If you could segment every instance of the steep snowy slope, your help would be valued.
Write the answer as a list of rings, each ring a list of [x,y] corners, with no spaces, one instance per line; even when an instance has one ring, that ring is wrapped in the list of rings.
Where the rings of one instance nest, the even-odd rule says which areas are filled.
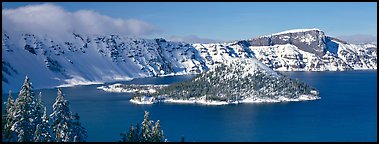
[[[377,46],[372,44],[360,44],[362,45],[349,44],[338,39],[324,35],[324,32],[318,29],[296,29],[282,32],[267,36],[264,36],[247,40],[244,40],[227,43],[203,44],[194,44],[194,45],[205,59],[208,65],[212,65],[215,63],[221,63],[232,57],[251,57],[255,56],[258,60],[275,70],[282,71],[339,71],[350,70],[373,69],[377,69]]]
[[[29,76],[31,80],[35,82],[34,88],[43,88],[68,85],[98,83],[122,80],[127,80],[131,78],[175,74],[201,73],[216,65],[225,63],[235,58],[256,58],[271,69],[279,71],[323,71],[377,69],[377,46],[373,44],[363,44],[359,45],[349,44],[341,40],[327,36],[320,29],[297,29],[251,39],[231,42],[207,44],[190,44],[179,42],[171,42],[164,39],[145,39],[112,35],[82,35],[74,33],[58,39],[45,35],[24,34],[20,35],[14,34],[9,34],[4,30],[2,34],[2,87],[3,93],[19,90],[25,75]]]
[[[22,84],[22,79],[27,75],[36,83],[33,87],[40,88],[62,85],[79,84],[125,80],[137,77],[155,76],[173,73],[198,73],[208,69],[203,58],[199,56],[199,52],[190,45],[185,43],[175,42],[167,42],[163,39],[152,39],[154,40],[124,37],[114,35],[100,36],[82,36],[74,33],[70,39],[60,40],[51,39],[31,34],[25,34],[19,37],[13,38],[3,32],[2,45],[2,87],[3,91],[7,91],[11,89],[16,92]]]

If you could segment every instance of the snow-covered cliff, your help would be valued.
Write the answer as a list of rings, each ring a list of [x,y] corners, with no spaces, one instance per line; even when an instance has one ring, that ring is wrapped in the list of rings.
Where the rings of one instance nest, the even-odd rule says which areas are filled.
[[[271,68],[278,71],[337,71],[352,70],[373,69],[377,69],[377,46],[373,44],[350,44],[341,40],[325,35],[324,32],[318,29],[298,29],[296,30],[290,30],[266,36],[251,39],[232,42],[228,43],[202,44],[194,44],[195,47],[201,51],[201,55],[206,58],[207,64],[217,63],[221,63],[227,59],[226,57],[251,57],[255,56],[257,59]]]
[[[373,69],[377,69],[377,47],[373,44],[366,44],[356,45],[347,43],[332,37],[327,36],[320,29],[300,29],[287,31],[271,35],[250,39],[231,42],[207,44],[189,44],[181,42],[171,42],[161,38],[155,39],[146,39],[113,35],[84,35],[73,33],[70,36],[58,39],[46,35],[24,34],[20,35],[14,34],[9,34],[4,30],[2,34],[2,87],[3,93],[19,90],[25,75],[29,76],[31,80],[35,82],[34,88],[46,88],[64,85],[99,83],[124,80],[132,78],[174,74],[201,73],[216,65],[227,62],[234,58],[255,58],[272,69],[280,71],[311,71]]]

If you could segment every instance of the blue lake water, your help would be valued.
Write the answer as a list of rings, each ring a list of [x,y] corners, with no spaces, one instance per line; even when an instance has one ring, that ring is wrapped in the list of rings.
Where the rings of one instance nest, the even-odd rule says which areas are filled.
[[[188,141],[288,141],[377,141],[377,71],[349,71],[347,72],[283,72],[293,78],[297,78],[317,88],[320,92],[321,100],[298,102],[229,105],[221,106],[207,106],[191,104],[169,104],[137,105],[129,102],[130,95],[123,93],[110,93],[95,89],[98,85],[70,87],[62,89],[66,97],[70,102],[71,111],[79,113],[82,124],[88,131],[88,141],[120,141],[120,133],[128,130],[130,125],[143,120],[144,110],[150,111],[150,120],[160,120],[161,126],[167,139],[171,141],[180,141],[182,136]],[[173,77],[145,78],[122,83],[147,84],[167,84],[187,80],[193,76],[175,76]],[[56,88],[55,89],[36,90],[36,94],[42,90],[43,100],[47,106],[49,113],[57,92]],[[7,99],[7,93],[2,98],[3,102]]]

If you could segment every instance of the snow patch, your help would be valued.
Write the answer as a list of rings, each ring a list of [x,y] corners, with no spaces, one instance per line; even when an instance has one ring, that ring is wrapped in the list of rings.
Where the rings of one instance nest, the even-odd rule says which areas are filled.
[[[310,29],[296,29],[288,30],[277,33],[271,34],[274,35],[279,35],[291,33],[308,32],[306,31],[321,31],[321,30],[316,28],[312,28]]]
[[[288,102],[295,102],[304,101],[317,100],[322,98],[309,95],[302,95],[297,99],[290,99],[283,96],[281,96],[277,99],[272,99],[266,98],[268,99],[255,98],[257,97],[250,98],[234,101],[216,101],[206,100],[202,97],[194,99],[185,100],[179,99],[167,99],[159,101],[154,100],[151,96],[151,98],[149,98],[141,100],[135,99],[131,99],[130,102],[137,104],[148,104],[163,103],[167,103],[186,104],[192,104],[209,105],[213,105],[217,106],[222,105],[239,104],[246,103],[269,103]]]
[[[63,84],[56,87],[71,87],[79,85],[85,85],[100,84],[104,84],[104,82],[94,81],[90,81],[83,79],[85,78],[79,77],[73,77],[75,78],[65,80],[66,84]]]

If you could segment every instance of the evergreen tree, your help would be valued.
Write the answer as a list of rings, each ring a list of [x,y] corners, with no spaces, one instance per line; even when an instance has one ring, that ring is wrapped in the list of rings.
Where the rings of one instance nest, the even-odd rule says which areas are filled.
[[[161,130],[159,120],[156,122],[154,127],[152,127],[153,121],[149,120],[148,118],[149,112],[145,111],[144,119],[141,126],[140,126],[138,122],[134,128],[132,125],[131,125],[127,134],[126,132],[119,134],[121,135],[121,139],[120,142],[163,142],[164,140],[163,130]]]
[[[133,132],[134,132],[133,136],[135,136],[133,138],[129,139],[130,142],[132,140],[134,142],[141,142],[142,141],[141,134],[141,125],[138,123],[136,123],[136,125]]]
[[[151,122],[148,118],[149,112],[145,111],[144,119],[142,123],[142,132],[141,134],[142,142],[151,142],[152,134],[151,136],[151,132],[152,120]]]
[[[141,135],[140,126],[137,122],[135,127],[132,126],[134,125],[130,125],[129,131],[128,133],[126,132],[121,133],[121,138],[120,142],[142,142],[142,140],[140,136]]]
[[[49,124],[49,118],[46,113],[46,107],[44,107],[44,109],[41,123],[39,124],[37,124],[35,136],[34,138],[35,142],[50,142],[51,140],[51,128]]]
[[[139,138],[138,140],[138,134],[140,134],[135,132],[135,128],[131,125],[130,130],[127,136],[128,140],[128,141],[132,142],[136,142],[141,140]],[[135,135],[136,133],[137,135]]]
[[[80,118],[78,114],[77,112],[73,117],[72,129],[71,134],[73,136],[69,136],[73,138],[73,142],[85,142],[87,137],[87,133],[84,127],[82,127],[80,122],[79,119]]]
[[[53,105],[53,111],[51,115],[50,116],[52,120],[52,124],[54,139],[55,142],[68,142],[74,140],[72,139],[74,138],[70,137],[70,133],[72,125],[72,116],[71,112],[69,108],[69,101],[65,100],[62,92],[60,88],[58,88],[58,94],[55,101]]]
[[[17,141],[22,142],[29,142],[34,141],[35,123],[34,121],[35,117],[35,107],[34,94],[32,91],[32,87],[29,81],[29,79],[26,75],[25,81],[15,103],[15,107],[13,110],[14,123],[12,126],[11,130],[17,133]]]
[[[135,133],[136,135],[136,127],[135,129],[131,123],[129,130],[129,132],[128,133],[124,132],[120,134],[121,136],[121,142],[139,142],[140,140],[138,138],[139,133],[138,132],[136,136]]]
[[[4,139],[8,140],[9,141],[14,141],[16,140],[12,140],[15,136],[15,134],[12,130],[11,132],[11,128],[14,122],[13,112],[14,108],[14,102],[13,98],[11,94],[11,91],[9,91],[9,95],[7,100],[8,101],[4,102],[5,106],[4,114],[2,116],[2,129],[3,141],[5,141]]]
[[[121,135],[121,140],[118,142],[128,142],[128,133],[124,132],[119,134]]]
[[[37,127],[37,125],[42,123],[42,119],[43,113],[44,105],[41,98],[42,96],[41,91],[38,96],[37,101],[35,106],[35,110],[34,121],[36,125]]]
[[[156,121],[158,122],[156,122],[154,127],[152,129],[152,142],[163,142],[164,140],[163,130],[161,130],[159,120]]]

